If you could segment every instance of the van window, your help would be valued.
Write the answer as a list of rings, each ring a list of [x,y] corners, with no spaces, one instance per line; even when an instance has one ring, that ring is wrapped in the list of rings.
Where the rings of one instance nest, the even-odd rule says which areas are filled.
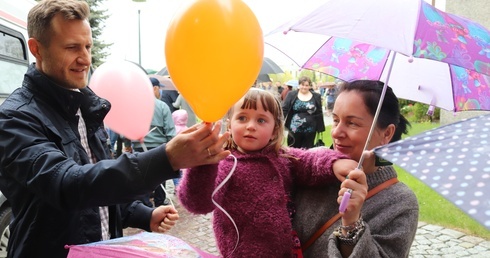
[[[21,86],[23,79],[28,67],[28,58],[27,45],[23,35],[19,32],[6,27],[0,24],[0,71],[2,75],[0,78],[0,96],[5,97],[11,93],[17,88]]]

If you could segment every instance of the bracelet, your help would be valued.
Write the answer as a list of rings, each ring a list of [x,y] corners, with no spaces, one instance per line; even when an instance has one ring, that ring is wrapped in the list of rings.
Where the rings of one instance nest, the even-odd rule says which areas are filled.
[[[361,227],[361,224],[363,224],[363,220],[361,215],[358,220],[354,223],[350,225],[345,226],[341,225],[340,224],[340,229],[341,229],[345,230],[349,232],[350,231],[352,231],[357,228]]]
[[[339,226],[333,233],[337,238],[338,239],[340,244],[348,245],[352,246],[356,244],[364,231],[365,227],[364,220],[363,222],[362,217],[360,217],[354,224],[346,226]],[[347,231],[347,235],[345,237],[342,232],[343,229]]]

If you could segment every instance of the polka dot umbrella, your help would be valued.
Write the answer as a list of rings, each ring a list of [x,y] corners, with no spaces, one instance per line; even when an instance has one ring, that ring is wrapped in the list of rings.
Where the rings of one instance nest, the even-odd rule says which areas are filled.
[[[398,165],[432,188],[490,230],[490,114],[488,114],[445,125],[405,139],[375,148],[375,154]]]

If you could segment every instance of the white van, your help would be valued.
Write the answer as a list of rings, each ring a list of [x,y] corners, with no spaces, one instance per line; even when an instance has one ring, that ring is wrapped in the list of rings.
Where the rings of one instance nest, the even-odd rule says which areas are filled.
[[[27,41],[28,37],[27,32],[27,15],[29,11],[36,3],[34,0],[2,0],[0,3],[0,103],[2,103],[8,95],[21,85],[29,63],[35,60],[28,50]]]
[[[30,53],[28,49],[27,42],[28,37],[27,32],[27,15],[29,11],[36,3],[34,0],[0,0],[0,104],[5,100],[7,96],[17,88],[21,86],[24,76],[30,62],[34,62],[34,58]],[[12,213],[10,203],[0,191],[0,258],[7,257],[7,248],[10,232],[8,227],[11,219]]]

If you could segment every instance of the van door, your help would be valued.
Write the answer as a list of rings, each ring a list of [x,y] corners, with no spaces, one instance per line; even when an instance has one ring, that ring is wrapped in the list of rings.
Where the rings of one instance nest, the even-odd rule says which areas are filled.
[[[29,64],[28,57],[28,51],[26,41],[22,33],[0,24],[0,103],[2,103],[6,97],[16,89],[20,87]]]

